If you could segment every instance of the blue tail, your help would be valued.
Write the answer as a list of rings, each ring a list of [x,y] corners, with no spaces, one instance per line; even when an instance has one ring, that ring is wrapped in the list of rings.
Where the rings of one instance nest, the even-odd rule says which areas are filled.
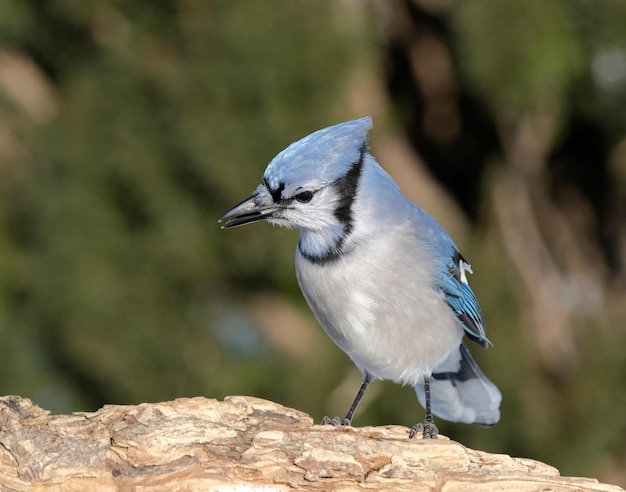
[[[433,370],[430,381],[431,406],[433,414],[445,420],[487,426],[493,426],[499,421],[500,415],[499,407],[502,399],[501,393],[495,385],[487,379],[471,356],[464,344],[460,344],[457,350],[453,350],[443,362]],[[424,383],[422,382],[414,387],[421,405],[425,406]]]

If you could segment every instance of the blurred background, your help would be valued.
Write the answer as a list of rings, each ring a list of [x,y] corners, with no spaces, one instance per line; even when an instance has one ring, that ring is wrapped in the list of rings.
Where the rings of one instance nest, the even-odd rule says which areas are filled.
[[[372,152],[408,195],[445,225],[475,269],[471,282],[483,308],[493,349],[470,348],[486,374],[503,390],[502,421],[492,430],[439,421],[441,432],[474,448],[544,460],[570,475],[587,475],[626,486],[626,3],[618,0],[324,0],[162,0],[94,0],[3,0],[0,5],[0,394],[19,394],[56,413],[96,409],[107,403],[129,404],[199,395],[215,398],[238,394],[267,398],[309,413],[317,422],[325,415],[344,415],[360,383],[360,374],[317,324],[300,293],[293,270],[297,232],[259,225],[221,232],[216,220],[225,210],[251,193],[271,158],[291,142],[322,127],[365,115],[373,116]],[[412,389],[376,381],[353,423],[412,425],[424,417]]]

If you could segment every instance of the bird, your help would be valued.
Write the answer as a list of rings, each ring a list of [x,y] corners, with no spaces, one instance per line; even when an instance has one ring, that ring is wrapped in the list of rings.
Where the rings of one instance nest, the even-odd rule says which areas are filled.
[[[472,269],[444,228],[425,211],[405,196],[392,178],[376,161],[369,149],[368,136],[373,124],[370,116],[323,128],[291,144],[273,158],[253,194],[224,213],[219,221],[223,230],[260,221],[299,230],[294,270],[303,295],[320,325],[336,345],[345,352],[362,373],[362,383],[345,419],[324,417],[322,424],[350,426],[361,399],[372,381],[379,379],[412,386],[425,410],[425,420],[410,428],[409,437],[437,438],[439,432],[432,415],[445,420],[491,427],[499,421],[502,396],[496,385],[485,376],[470,354],[464,339],[486,348],[492,345],[486,336],[484,319],[476,297],[468,282],[467,275]]]

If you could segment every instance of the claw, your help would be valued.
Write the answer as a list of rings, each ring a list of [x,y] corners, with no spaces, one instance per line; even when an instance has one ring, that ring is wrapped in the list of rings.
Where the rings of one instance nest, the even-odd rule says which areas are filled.
[[[338,417],[331,418],[327,416],[324,416],[321,422],[321,425],[343,426],[349,426],[351,425],[351,421],[349,419],[345,418],[342,420]]]
[[[438,429],[433,422],[426,422],[424,423],[419,423],[413,426],[410,430],[409,434],[409,438],[414,438],[421,431],[424,439],[437,439],[438,433]]]
[[[438,433],[438,429],[435,424],[431,422],[428,422],[424,424],[423,435],[423,439],[437,439]]]
[[[423,431],[424,425],[421,423],[417,423],[410,429],[409,436],[410,439],[415,437],[419,432]]]

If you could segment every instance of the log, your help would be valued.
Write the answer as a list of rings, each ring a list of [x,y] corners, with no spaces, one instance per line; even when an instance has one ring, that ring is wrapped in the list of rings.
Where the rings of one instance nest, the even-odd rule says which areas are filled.
[[[444,437],[437,440],[408,439],[408,428],[397,426],[351,428],[314,425],[308,414],[268,401],[246,396],[227,397],[222,401],[203,398],[183,398],[168,402],[139,404],[135,406],[107,405],[95,412],[79,412],[68,415],[53,415],[25,398],[7,396],[0,398],[0,491],[145,491],[280,491],[303,490],[343,491],[360,490],[393,491],[540,491],[620,491],[624,489],[587,478],[561,477],[557,469],[534,460],[472,450]]]

